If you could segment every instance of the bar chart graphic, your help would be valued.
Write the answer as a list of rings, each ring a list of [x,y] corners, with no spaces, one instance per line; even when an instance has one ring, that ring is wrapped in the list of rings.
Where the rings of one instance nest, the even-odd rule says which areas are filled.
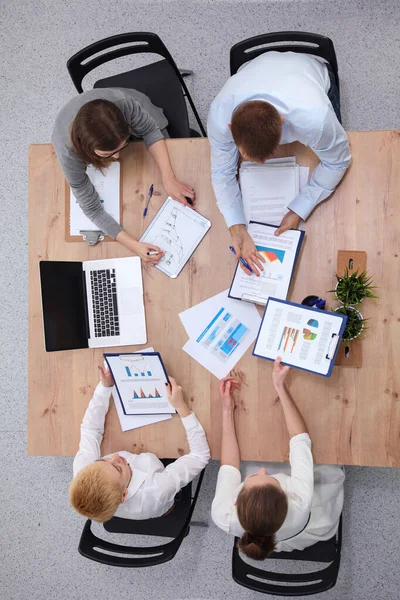
[[[285,250],[278,249],[274,249],[262,246],[257,245],[256,247],[258,251],[259,252],[263,255],[267,262],[268,263],[273,263],[278,261],[282,264],[285,256]]]
[[[131,365],[130,367],[126,366],[125,367],[126,372],[129,378],[130,377],[152,377],[152,373],[150,370],[146,369],[143,370],[143,368],[141,369],[135,366],[136,365]]]
[[[148,399],[161,398],[161,396],[156,388],[153,394],[150,393],[146,395],[142,388],[140,388],[139,392],[135,390],[133,392],[133,399],[137,399],[141,398],[144,399],[144,398]]]
[[[282,349],[284,353],[287,351],[293,353],[297,341],[300,333],[300,330],[286,326],[285,326],[282,333],[278,349],[278,351]]]

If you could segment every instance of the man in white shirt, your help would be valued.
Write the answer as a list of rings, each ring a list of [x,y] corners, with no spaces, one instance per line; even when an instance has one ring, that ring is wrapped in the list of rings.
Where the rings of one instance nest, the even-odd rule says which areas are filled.
[[[145,519],[163,516],[174,504],[175,495],[204,469],[210,458],[210,452],[204,430],[194,414],[187,406],[184,400],[181,387],[170,377],[171,385],[168,389],[169,401],[179,414],[186,431],[190,452],[165,467],[154,454],[148,453],[134,454],[123,451],[101,458],[100,446],[103,438],[105,417],[108,411],[110,397],[114,384],[111,373],[100,367],[101,381],[97,386],[85,414],[81,427],[81,438],[78,452],[74,460],[73,467],[74,478],[70,487],[70,503],[82,515],[100,522],[108,521],[113,516],[134,519]]]
[[[232,236],[231,243],[235,250],[237,258],[242,257],[258,276],[264,259],[256,252],[254,242],[247,233],[240,189],[236,178],[239,154],[246,160],[262,163],[273,155],[278,145],[298,141],[311,148],[321,161],[315,169],[308,184],[293,200],[277,231],[276,236],[291,228],[297,228],[301,220],[305,220],[318,203],[328,198],[340,181],[349,165],[351,157],[347,135],[337,118],[328,95],[331,83],[327,66],[323,60],[309,55],[290,52],[275,52],[271,51],[261,55],[245,65],[240,71],[229,79],[211,105],[208,120],[208,135],[211,147],[211,165],[213,186],[218,205]],[[244,272],[250,273],[242,265]]]

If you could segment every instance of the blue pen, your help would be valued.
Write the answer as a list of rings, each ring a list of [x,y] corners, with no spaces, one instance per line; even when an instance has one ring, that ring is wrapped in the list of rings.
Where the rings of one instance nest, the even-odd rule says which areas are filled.
[[[149,191],[147,199],[145,208],[143,213],[143,217],[146,217],[148,211],[148,207],[150,202],[150,200],[153,194],[153,190],[154,188],[153,184],[152,184],[149,189]]]
[[[254,273],[250,266],[248,264],[244,259],[240,257],[239,260],[244,267],[248,269],[251,273]],[[233,247],[231,246],[229,246],[229,248],[235,255],[236,257],[236,253]]]

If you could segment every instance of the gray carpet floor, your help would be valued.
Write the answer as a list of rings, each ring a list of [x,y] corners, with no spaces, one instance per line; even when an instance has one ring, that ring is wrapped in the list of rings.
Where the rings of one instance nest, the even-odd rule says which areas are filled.
[[[120,570],[91,563],[78,555],[77,546],[83,522],[68,506],[67,491],[71,475],[72,458],[26,457],[27,401],[27,150],[30,143],[48,142],[57,111],[75,92],[65,67],[66,60],[79,49],[100,38],[127,31],[153,31],[159,34],[181,67],[195,70],[189,87],[204,122],[210,102],[228,76],[229,49],[236,41],[268,31],[301,30],[326,34],[334,40],[340,69],[343,124],[348,129],[392,129],[399,126],[399,6],[397,0],[318,1],[310,0],[253,1],[239,2],[233,0],[141,2],[100,0],[90,3],[79,0],[26,0],[22,2],[1,2],[0,128],[2,139],[0,202],[1,210],[0,261],[1,348],[0,353],[1,416],[0,427],[0,503],[3,515],[0,538],[0,597],[8,600],[135,599],[139,600],[174,599],[208,600],[260,598],[258,594],[237,586],[230,577],[231,539],[212,525],[209,512],[216,481],[217,463],[210,464],[194,517],[208,526],[193,529],[173,562],[146,570]],[[342,563],[337,587],[324,595],[325,600],[395,600],[399,597],[400,581],[398,533],[400,528],[399,505],[400,469],[347,468]],[[96,74],[96,78],[114,72],[110,65]],[[129,68],[122,58],[115,68],[120,71]]]

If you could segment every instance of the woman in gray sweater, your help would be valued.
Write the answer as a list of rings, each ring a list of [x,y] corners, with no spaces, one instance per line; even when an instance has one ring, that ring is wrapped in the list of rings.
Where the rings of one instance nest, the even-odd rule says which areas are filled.
[[[52,141],[65,177],[85,215],[105,234],[116,240],[141,257],[145,262],[156,263],[161,257],[161,249],[138,241],[128,234],[103,208],[98,195],[86,173],[86,168],[90,164],[99,169],[107,168],[113,160],[118,159],[120,151],[137,138],[142,139],[161,172],[163,185],[168,195],[187,205],[186,197],[194,200],[195,194],[193,188],[178,180],[173,172],[164,138],[169,137],[166,129],[168,122],[162,110],[152,104],[148,97],[136,90],[115,88],[89,90],[70,100],[58,114],[53,131]],[[149,256],[149,250],[157,250],[160,254]]]

